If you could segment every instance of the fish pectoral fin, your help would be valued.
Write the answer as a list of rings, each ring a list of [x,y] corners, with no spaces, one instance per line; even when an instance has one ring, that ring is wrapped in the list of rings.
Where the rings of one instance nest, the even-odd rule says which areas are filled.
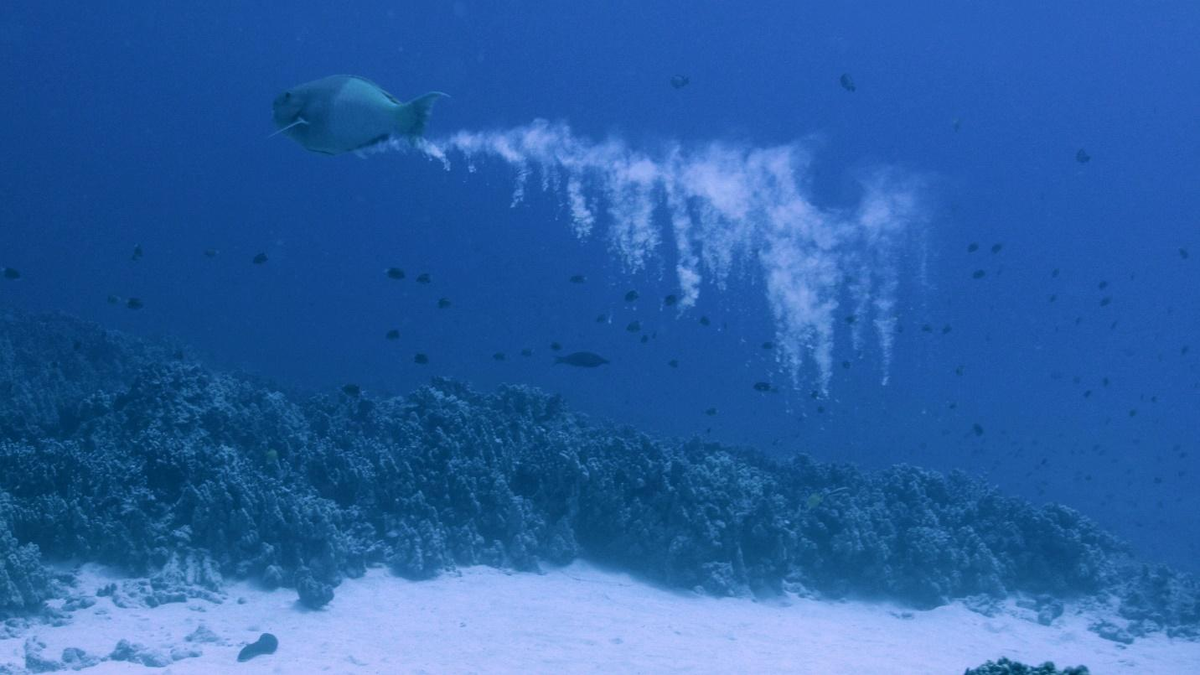
[[[302,118],[297,118],[297,120],[290,124],[277,130],[266,138],[269,139],[292,128],[302,124],[309,124],[309,122]]]

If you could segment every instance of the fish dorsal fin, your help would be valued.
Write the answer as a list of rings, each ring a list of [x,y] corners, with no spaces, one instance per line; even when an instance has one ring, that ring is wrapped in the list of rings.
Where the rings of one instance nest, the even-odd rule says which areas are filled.
[[[353,75],[349,75],[348,78],[358,80],[371,86],[385,96],[388,100],[397,105],[402,105],[402,102],[379,85],[376,83],[364,77]]]

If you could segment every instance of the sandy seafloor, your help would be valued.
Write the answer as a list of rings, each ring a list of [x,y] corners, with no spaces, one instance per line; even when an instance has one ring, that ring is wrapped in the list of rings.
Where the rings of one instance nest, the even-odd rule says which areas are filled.
[[[158,669],[123,661],[105,661],[83,671],[96,674],[153,671],[165,673],[626,673],[957,673],[1001,656],[1033,664],[1052,659],[1058,666],[1085,664],[1095,673],[1184,674],[1200,672],[1200,643],[1154,635],[1127,646],[1103,639],[1086,629],[1093,617],[1073,606],[1050,627],[1037,624],[1031,612],[1012,606],[991,619],[955,603],[925,612],[884,603],[821,601],[791,596],[762,601],[745,598],[715,598],[659,588],[626,575],[579,562],[541,574],[511,573],[484,567],[467,568],[429,581],[407,581],[378,568],[338,586],[335,600],[319,612],[301,608],[292,589],[267,590],[248,582],[230,583],[224,602],[196,599],[149,608],[119,608],[106,596],[89,608],[75,611],[71,622],[61,627],[35,626],[19,637],[0,641],[0,662],[21,673],[25,668],[25,641],[33,635],[45,643],[44,657],[59,660],[64,648],[73,647],[105,657],[122,638],[168,655],[173,647],[198,648],[203,654]],[[237,663],[239,649],[265,631],[279,637],[277,653]],[[120,577],[103,568],[87,564],[80,571],[78,592],[87,594]],[[222,642],[193,644],[184,638],[203,624]]]

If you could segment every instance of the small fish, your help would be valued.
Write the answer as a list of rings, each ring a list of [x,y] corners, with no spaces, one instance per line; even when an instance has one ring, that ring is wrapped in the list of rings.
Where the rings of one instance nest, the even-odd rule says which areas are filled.
[[[625,294],[624,298],[625,302],[630,303],[634,302],[640,297],[639,293],[635,290],[630,290]]]
[[[690,78],[687,76],[678,74],[671,77],[670,82],[671,86],[675,89],[681,89],[687,86],[690,82]]]
[[[678,300],[677,296],[673,294],[669,294],[664,298],[663,302],[664,306],[668,306],[668,307],[676,305]]]
[[[947,324],[942,327],[941,332],[943,335],[948,334],[953,330],[951,326]]]
[[[857,316],[853,315],[848,315],[850,316],[845,317],[845,322],[848,324],[852,325],[856,323],[857,321]]]
[[[952,126],[954,131],[957,132],[960,130],[961,124],[961,120],[958,118],[954,118],[952,121]]]
[[[1091,157],[1082,147],[1077,152],[1075,157],[1077,162],[1083,164],[1090,162]]]
[[[414,357],[414,364],[425,365],[429,363],[429,359],[427,355],[423,353],[417,353]]]
[[[219,250],[214,248],[206,248],[203,253],[206,257],[213,258],[219,254]]]
[[[975,436],[982,436],[984,433],[984,428],[978,423],[974,423],[972,426],[972,430]]]
[[[973,242],[968,245],[967,250],[968,253],[972,253],[976,252],[979,248],[979,244],[974,242]]]
[[[710,319],[706,316],[701,316],[698,321],[700,325],[706,327],[710,325]]]
[[[577,274],[570,277],[569,280],[570,283],[581,284],[586,282],[586,278],[583,274]]]
[[[774,350],[775,344],[771,341],[765,341],[759,346],[764,350]]]
[[[849,73],[843,73],[839,79],[840,85],[846,90],[850,92],[856,92],[856,85]]]
[[[772,385],[769,383],[764,381],[760,381],[753,384],[753,389],[760,392],[768,392],[772,391]]]
[[[1100,300],[1099,304],[1101,307],[1108,306],[1112,301],[1112,296],[1105,296]]]
[[[357,397],[361,394],[361,390],[359,386],[355,384],[347,384],[342,387],[342,392],[346,395],[350,397]]]
[[[452,303],[448,298],[442,297],[437,302],[437,307],[440,309],[445,309],[450,307]]]
[[[964,366],[960,365],[955,368],[955,371],[954,371],[957,376],[962,376],[964,372]]]
[[[497,352],[492,355],[493,360],[498,361],[506,361],[507,359],[505,352]]]
[[[389,278],[395,280],[401,280],[405,279],[406,275],[405,271],[403,269],[395,267],[390,267],[385,270],[385,275]]]
[[[264,253],[258,253],[252,260],[253,264],[260,265],[265,264],[268,260],[268,256]]]
[[[1001,251],[1003,247],[1003,243],[994,243],[991,248],[991,254],[997,254]]]
[[[678,368],[679,364],[678,360],[676,359],[672,359],[668,361],[668,365],[673,368]]]
[[[144,307],[144,303],[141,299],[134,297],[130,297],[126,302],[126,307],[131,310],[139,310]]]
[[[635,320],[626,325],[626,329],[628,332],[635,333],[641,331],[641,325],[639,320]]]
[[[1052,278],[1057,278],[1060,274],[1060,269],[1058,268],[1054,268],[1051,274]]]
[[[1098,284],[1098,289],[1102,290],[1108,287],[1108,282],[1103,280]]]
[[[1182,247],[1178,249],[1179,256],[1183,259],[1189,259],[1189,254],[1188,249]]]
[[[143,256],[143,250],[140,244],[136,244],[133,250],[131,257],[131,261],[136,261],[140,260]]]
[[[1188,345],[1183,345],[1180,350],[1180,355],[1183,356],[1187,355],[1187,354],[1190,350],[1190,346]]]
[[[523,357],[531,357],[533,353],[532,349],[528,348],[522,348],[519,354]]]
[[[400,333],[398,329],[392,329],[386,332],[385,339],[393,341],[399,339]]]
[[[847,370],[851,368],[851,362],[847,360],[843,360],[841,363],[843,369],[847,369]]]
[[[431,283],[431,276],[429,272],[425,272],[420,274],[416,277],[416,283],[427,284]]]
[[[971,274],[973,279],[978,280],[984,278],[986,274],[985,270],[980,269],[975,271]]]
[[[923,324],[921,328],[922,332],[928,333],[932,333],[933,332],[933,328],[931,324],[925,323],[927,324]]]
[[[648,335],[642,335],[640,339],[641,344],[647,344],[650,338]]]
[[[554,364],[563,364],[576,367],[591,368],[597,367],[609,363],[607,359],[595,353],[584,351],[572,353],[562,357],[556,357]]]
[[[17,269],[8,267],[3,267],[3,275],[5,279],[10,281],[17,280],[21,279],[21,274]]]
[[[1049,302],[1054,303],[1052,302],[1056,302],[1057,298],[1057,294],[1051,294],[1049,297]]]
[[[555,341],[550,344],[550,349],[553,351],[559,351],[563,348],[561,344],[559,342]]]
[[[595,318],[596,323],[604,323],[608,321],[608,316],[605,314],[600,314]]]
[[[715,407],[709,407],[704,411],[706,415],[711,416],[716,416],[718,413],[718,409]]]

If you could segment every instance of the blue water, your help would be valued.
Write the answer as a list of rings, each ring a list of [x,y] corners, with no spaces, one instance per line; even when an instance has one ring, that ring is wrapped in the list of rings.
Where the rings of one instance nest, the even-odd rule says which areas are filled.
[[[446,2],[426,6],[363,1],[344,8],[314,1],[259,8],[245,3],[7,3],[0,21],[0,84],[5,148],[0,170],[0,266],[20,270],[21,280],[0,281],[0,305],[35,311],[63,311],[139,335],[168,335],[193,345],[214,361],[301,388],[360,387],[402,394],[436,374],[454,376],[485,390],[503,382],[526,383],[563,394],[575,409],[669,435],[703,435],[785,457],[799,451],[876,467],[901,462],[984,474],[1007,492],[1072,505],[1136,544],[1148,557],[1195,570],[1200,549],[1200,446],[1200,90],[1193,83],[1200,56],[1200,7],[1192,3],[926,3],[902,9],[889,3],[522,3]],[[805,243],[850,226],[849,242],[778,258],[762,213],[747,219],[765,230],[726,242],[694,221],[689,236],[702,255],[729,256],[728,276],[701,260],[695,306],[663,306],[664,296],[681,293],[681,253],[661,183],[642,196],[653,209],[627,233],[658,236],[658,245],[621,243],[605,180],[590,174],[581,187],[596,224],[583,238],[570,212],[565,170],[529,157],[524,199],[513,200],[520,167],[484,152],[464,157],[454,133],[493,143],[541,119],[579,154],[615,147],[620,160],[642,159],[686,189],[703,190],[733,175],[744,198],[816,208],[812,215],[769,222],[810,228]],[[416,150],[326,158],[272,133],[271,100],[287,87],[337,72],[367,76],[403,100],[441,89],[427,135],[450,165]],[[834,280],[825,313],[802,312],[803,281],[773,287],[770,278],[806,263],[822,264]],[[783,174],[800,196],[784,200],[747,165],[756,151],[773,149],[794,153]],[[881,217],[897,227],[884,244],[863,235],[864,202],[901,199]],[[552,366],[554,342],[612,360],[595,371]],[[676,147],[689,167],[716,172],[700,178],[668,161]],[[109,295],[143,300],[141,311],[105,301]],[[809,329],[833,331],[826,357]],[[878,275],[864,297],[852,289],[864,273]],[[708,201],[694,195],[685,214],[697,220]],[[732,153],[730,165],[708,161],[716,148]],[[402,282],[382,274],[391,265],[407,270]]]

